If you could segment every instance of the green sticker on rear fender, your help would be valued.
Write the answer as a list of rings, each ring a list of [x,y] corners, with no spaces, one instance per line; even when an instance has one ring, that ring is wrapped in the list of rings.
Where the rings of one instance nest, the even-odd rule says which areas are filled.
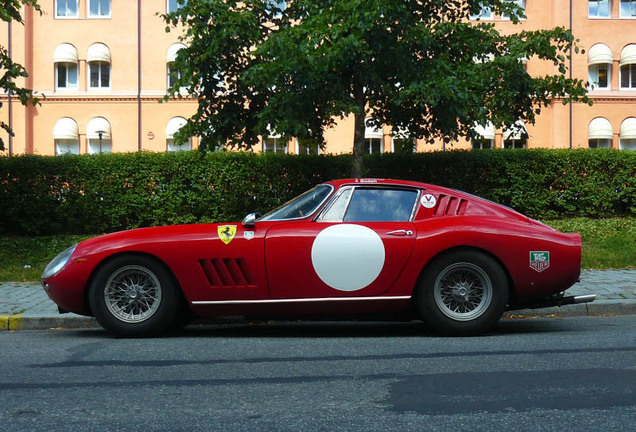
[[[541,272],[545,270],[550,267],[550,251],[530,251],[530,267],[536,271]]]

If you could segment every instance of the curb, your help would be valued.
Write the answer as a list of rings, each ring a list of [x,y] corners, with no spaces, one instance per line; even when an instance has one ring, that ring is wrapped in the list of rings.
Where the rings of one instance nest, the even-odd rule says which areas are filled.
[[[621,301],[611,300],[597,300],[590,303],[570,305],[561,307],[553,307],[538,309],[526,309],[515,311],[509,311],[504,313],[503,318],[509,319],[520,318],[546,318],[573,317],[596,316],[619,315],[636,315],[636,300],[626,299]]]
[[[554,318],[597,316],[636,315],[636,300],[599,300],[591,303],[539,309],[528,309],[505,312],[502,319]],[[81,316],[38,317],[18,315],[4,316],[0,315],[0,331],[37,330],[102,328],[94,318]]]
[[[96,320],[91,317],[76,316],[62,317],[35,317],[18,315],[6,316],[0,316],[0,331],[33,330],[68,329],[74,329],[95,328],[100,327]]]

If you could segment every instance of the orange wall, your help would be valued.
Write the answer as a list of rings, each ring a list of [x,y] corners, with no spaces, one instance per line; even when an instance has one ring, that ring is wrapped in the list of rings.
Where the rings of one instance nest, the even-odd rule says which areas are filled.
[[[178,42],[178,33],[166,33],[164,21],[156,14],[165,12],[166,0],[141,0],[141,82],[138,83],[137,1],[111,1],[111,17],[106,19],[87,18],[86,0],[79,0],[79,18],[55,19],[54,0],[40,3],[45,14],[40,15],[24,7],[25,26],[12,23],[12,53],[14,60],[27,67],[31,77],[19,82],[46,96],[39,107],[26,109],[13,101],[12,126],[17,136],[12,140],[13,154],[30,153],[49,155],[54,153],[53,127],[59,118],[71,117],[78,123],[80,135],[80,153],[86,152],[86,126],[93,117],[104,117],[111,123],[113,152],[123,152],[141,150],[166,151],[166,123],[175,116],[188,117],[196,111],[196,101],[182,100],[160,104],[156,101],[166,93],[166,54],[171,44]],[[566,107],[556,100],[551,107],[544,108],[535,125],[527,125],[529,136],[528,147],[569,148],[587,147],[588,122],[597,117],[607,117],[614,130],[614,147],[618,148],[620,123],[626,118],[636,116],[636,91],[619,90],[619,60],[623,47],[636,41],[636,19],[619,19],[618,0],[614,0],[612,19],[588,19],[588,2],[577,0],[526,0],[526,19],[518,27],[496,16],[493,21],[503,33],[570,25],[570,2],[572,6],[572,28],[581,48],[587,50],[596,43],[603,43],[610,47],[614,56],[611,90],[589,92],[596,103],[593,107],[581,104]],[[55,91],[53,52],[61,43],[70,43],[77,48],[79,60],[79,88],[75,90]],[[86,54],[90,45],[97,42],[108,45],[111,55],[111,88],[104,90],[87,90]],[[353,117],[348,117],[326,132],[327,153],[351,153],[353,138]],[[573,77],[587,80],[588,62],[587,51],[572,56]],[[553,64],[530,59],[527,66],[531,75],[538,76],[556,73]],[[7,95],[0,95],[0,119],[8,123]],[[417,142],[418,151],[442,150],[442,143],[431,144]],[[384,127],[384,151],[391,151],[391,128]],[[0,25],[0,44],[8,46],[7,23]],[[446,149],[470,149],[469,141],[460,140]],[[501,146],[502,132],[496,131],[496,148]],[[289,143],[288,150],[295,153],[295,144]],[[8,139],[5,132],[0,133],[7,145]],[[141,109],[141,122],[137,119]]]

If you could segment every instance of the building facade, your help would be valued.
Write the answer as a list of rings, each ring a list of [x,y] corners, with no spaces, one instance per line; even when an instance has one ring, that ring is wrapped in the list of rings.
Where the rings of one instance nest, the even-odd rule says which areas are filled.
[[[0,94],[0,118],[14,129],[15,137],[3,136],[7,150],[4,154],[89,154],[102,152],[167,151],[195,148],[198,143],[195,136],[188,144],[176,146],[172,139],[174,133],[196,109],[196,101],[188,98],[159,103],[170,84],[170,65],[181,46],[176,31],[165,33],[165,24],[159,15],[177,7],[176,0],[143,0],[131,1],[95,0],[48,0],[41,3],[43,15],[26,6],[23,11],[24,25],[13,23],[0,25],[0,45],[7,47],[13,59],[26,67],[30,76],[21,84],[36,91],[42,97],[40,106],[26,108],[8,94]],[[570,72],[572,77],[589,81],[593,106],[582,104],[563,105],[559,100],[544,110],[534,125],[524,125],[527,134],[484,127],[476,128],[481,138],[471,141],[462,139],[449,145],[407,141],[394,135],[388,126],[378,129],[366,128],[367,149],[371,154],[401,150],[429,151],[448,149],[489,148],[573,148],[606,147],[618,149],[636,149],[636,0],[513,0],[526,10],[526,19],[514,26],[509,19],[486,10],[471,18],[493,23],[504,33],[558,27],[571,28],[584,52],[572,55]],[[346,118],[325,133],[327,145],[325,150],[295,140],[285,142],[276,136],[263,137],[261,147],[254,150],[290,153],[350,153],[354,129],[353,118]],[[539,76],[556,73],[552,64],[531,59],[526,64],[529,74]]]

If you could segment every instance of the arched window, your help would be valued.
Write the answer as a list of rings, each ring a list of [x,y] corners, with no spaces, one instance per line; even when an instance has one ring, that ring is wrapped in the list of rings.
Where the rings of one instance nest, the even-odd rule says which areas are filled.
[[[598,117],[591,121],[588,127],[588,144],[590,148],[611,148],[612,146],[613,130],[610,122],[606,118]]]
[[[371,118],[365,118],[365,152],[371,154],[379,154],[383,152],[383,134],[382,127],[373,126]]]
[[[111,62],[110,50],[107,46],[101,43],[95,43],[90,46],[87,53],[87,60],[89,71],[89,88],[94,89],[105,89],[110,88]]]
[[[489,122],[486,126],[477,125],[472,129],[477,133],[478,137],[472,138],[471,143],[473,149],[490,149],[494,148],[495,134],[495,129],[493,125]]]
[[[86,135],[88,142],[88,154],[112,153],[111,126],[108,120],[102,117],[95,117],[89,121],[87,126]]]
[[[72,44],[65,43],[58,45],[54,52],[55,74],[55,90],[78,89],[78,55],[77,50]]]
[[[168,88],[173,87],[181,76],[180,71],[174,70],[172,66],[176,59],[179,50],[186,47],[184,44],[179,43],[175,43],[170,46],[167,52],[167,84]]]
[[[53,134],[55,145],[55,155],[72,154],[79,154],[79,129],[76,121],[71,118],[65,117],[57,121],[54,127]]]
[[[611,67],[613,60],[613,56],[609,47],[605,44],[599,43],[591,47],[588,53],[588,80],[591,86],[591,90],[609,90],[610,88]]]
[[[184,126],[187,122],[185,118],[181,117],[173,117],[168,123],[166,130],[166,147],[167,151],[182,151],[191,150],[192,146],[190,138],[184,144],[176,144],[174,140],[174,136],[179,129]]]
[[[512,126],[506,128],[503,133],[503,140],[502,144],[504,149],[517,149],[526,148],[527,144],[528,134],[525,126],[522,121],[519,120]]]
[[[631,150],[636,150],[636,117],[631,117],[624,120],[621,125],[620,130],[620,149]]]
[[[630,44],[622,49],[620,61],[620,89],[636,89],[636,44]]]

